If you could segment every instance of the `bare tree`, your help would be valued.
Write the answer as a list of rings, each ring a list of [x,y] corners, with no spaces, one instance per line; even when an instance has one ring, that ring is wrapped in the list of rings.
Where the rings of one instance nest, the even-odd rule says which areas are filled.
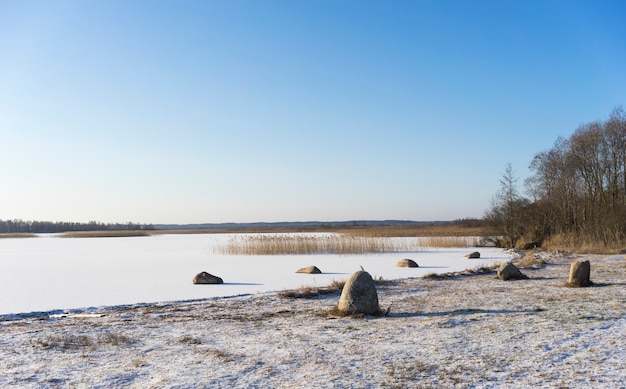
[[[505,171],[500,181],[500,189],[493,199],[491,207],[485,214],[485,219],[492,228],[493,233],[502,237],[500,245],[504,247],[515,247],[518,242],[526,232],[525,212],[529,205],[529,200],[521,196],[517,188],[517,178],[510,162],[505,166]]]

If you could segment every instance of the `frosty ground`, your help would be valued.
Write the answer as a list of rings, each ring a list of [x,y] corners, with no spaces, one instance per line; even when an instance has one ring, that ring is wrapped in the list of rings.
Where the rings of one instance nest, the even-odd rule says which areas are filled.
[[[0,387],[124,387],[291,388],[520,387],[589,387],[626,388],[626,261],[620,256],[585,256],[539,253],[546,265],[521,268],[530,279],[506,282],[495,279],[495,273],[442,276],[379,282],[377,288],[382,309],[390,309],[386,317],[335,317],[328,314],[339,299],[339,293],[308,299],[279,298],[274,292],[249,296],[110,308],[80,316],[25,315],[0,321]],[[590,259],[593,288],[564,288],[572,260]]]

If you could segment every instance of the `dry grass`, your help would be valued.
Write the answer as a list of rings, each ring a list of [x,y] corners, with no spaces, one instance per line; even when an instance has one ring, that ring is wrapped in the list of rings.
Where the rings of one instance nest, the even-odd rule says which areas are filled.
[[[216,254],[237,255],[274,255],[337,254],[393,253],[418,251],[424,247],[475,247],[478,242],[478,237],[427,237],[411,239],[395,239],[391,237],[361,236],[355,236],[348,234],[323,234],[315,235],[309,234],[305,235],[285,234],[259,234],[257,235],[237,235],[233,237],[225,245],[214,248]]]
[[[399,252],[413,251],[419,248],[417,239],[410,242],[377,237],[358,237],[341,234],[315,235],[269,234],[259,234],[257,235],[240,235],[232,237],[226,245],[216,248],[217,254],[238,255],[275,255],[292,254],[296,255],[305,254],[353,254]]]
[[[546,265],[546,261],[540,257],[535,255],[527,255],[525,256],[519,260],[514,262],[515,265],[519,268],[530,268],[528,267],[536,268],[540,268]]]
[[[154,235],[163,234],[208,234],[241,233],[253,234],[264,233],[291,233],[332,232],[354,236],[367,237],[417,237],[440,236],[482,236],[487,234],[486,228],[475,226],[467,226],[456,223],[446,223],[444,224],[428,224],[409,226],[370,226],[336,227],[326,226],[322,227],[300,228],[277,227],[257,228],[221,229],[175,230],[150,230],[149,233]]]
[[[478,247],[480,244],[480,237],[460,236],[430,236],[428,237],[423,237],[419,238],[420,246],[427,247],[447,248],[454,247]]]
[[[114,230],[110,231],[87,231],[67,232],[60,235],[60,237],[65,238],[89,238],[112,237],[129,237],[150,236],[152,232],[143,230]]]
[[[626,246],[626,241],[618,238],[610,239],[605,242],[594,241],[584,236],[580,236],[576,234],[557,234],[551,236],[542,243],[542,249],[549,251],[564,251],[573,252],[581,254],[619,254]]]
[[[106,333],[108,334],[103,334],[98,337],[92,337],[85,335],[66,334],[59,336],[48,336],[44,338],[35,340],[33,343],[44,349],[54,349],[63,351],[87,348],[94,348],[100,345],[105,345],[120,346],[133,343],[133,340],[124,335],[120,334]]]
[[[0,233],[0,239],[7,238],[27,238],[36,237],[37,235],[33,233]]]
[[[304,286],[300,288],[292,290],[285,290],[277,294],[278,297],[283,298],[301,298],[305,299],[314,298],[322,295],[335,294],[341,293],[346,281],[334,281],[326,287],[322,287]]]
[[[348,235],[357,236],[382,237],[427,237],[456,236],[460,237],[475,236],[481,236],[486,235],[486,231],[483,227],[464,226],[452,223],[453,224],[438,224],[410,226],[395,226],[373,227],[355,227],[347,229],[340,229],[336,231]]]
[[[483,266],[457,272],[439,273],[429,273],[421,277],[421,279],[440,280],[448,279],[458,277],[464,276],[479,275],[483,275],[493,273],[497,270],[500,264],[495,264],[491,266]]]

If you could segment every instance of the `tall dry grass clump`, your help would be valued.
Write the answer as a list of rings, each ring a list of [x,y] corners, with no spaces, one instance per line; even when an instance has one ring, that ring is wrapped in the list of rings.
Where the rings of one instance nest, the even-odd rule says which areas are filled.
[[[574,252],[582,254],[613,254],[620,253],[626,246],[626,242],[623,238],[617,237],[613,237],[607,238],[602,241],[598,241],[591,237],[573,233],[562,233],[549,236],[541,245],[542,249],[549,251],[565,251]]]
[[[456,224],[429,224],[425,225],[403,226],[385,226],[363,227],[356,227],[339,229],[337,232],[353,236],[366,236],[389,237],[431,237],[454,236],[464,237],[471,236],[484,236],[487,232],[484,227],[474,226],[467,226]]]
[[[476,237],[456,236],[441,236],[439,237],[433,236],[429,237],[424,237],[418,238],[421,247],[445,248],[460,247],[475,247],[479,246],[480,242],[480,238]]]
[[[118,237],[129,237],[150,236],[152,232],[144,230],[108,230],[104,231],[84,231],[66,232],[58,236],[60,237],[65,238],[95,238]]]
[[[289,254],[294,255],[317,254],[354,254],[411,252],[419,251],[425,247],[469,247],[477,241],[473,238],[461,237],[448,237],[438,238],[434,237],[420,238],[400,238],[365,236],[355,236],[347,234],[265,234],[245,235],[234,235],[225,245],[219,246],[214,249],[217,254],[236,255],[282,255]]]
[[[375,237],[357,237],[340,234],[314,234],[310,235],[292,234],[258,234],[256,235],[237,235],[231,238],[225,246],[217,248],[218,253],[232,255],[271,255],[294,254],[352,254],[398,252],[415,250],[419,248],[417,241],[411,242]]]
[[[1,233],[0,235],[0,239],[4,238],[8,239],[17,238],[27,238],[36,237],[37,235],[33,233]]]

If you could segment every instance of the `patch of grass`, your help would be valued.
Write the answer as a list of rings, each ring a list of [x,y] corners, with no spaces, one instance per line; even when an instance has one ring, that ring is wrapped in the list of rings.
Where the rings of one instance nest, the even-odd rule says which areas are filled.
[[[93,341],[88,336],[84,335],[67,335],[63,336],[49,336],[45,338],[36,340],[36,344],[45,349],[57,349],[65,351],[65,350],[78,349],[93,346]]]
[[[108,333],[95,338],[90,337],[86,335],[79,335],[69,334],[58,336],[48,336],[44,338],[36,340],[34,344],[44,349],[55,349],[63,351],[90,348],[94,348],[98,346],[105,345],[119,346],[133,343],[133,340],[126,336],[121,334]]]
[[[338,317],[342,317],[361,318],[365,318],[365,314],[361,313],[351,312],[344,311],[339,309],[338,306],[334,306],[328,313],[328,315]]]
[[[401,240],[379,237],[364,237],[341,234],[308,235],[292,234],[260,234],[256,235],[234,235],[226,245],[216,248],[217,254],[236,255],[276,255],[333,254],[353,254],[399,252],[414,251],[419,249],[419,242],[415,240]]]
[[[547,263],[546,261],[535,255],[528,255],[513,263],[519,268],[528,268],[526,267],[540,268],[544,267]]]
[[[230,353],[221,349],[213,348],[207,348],[204,352],[212,356],[213,358],[221,360],[225,362],[231,362],[235,361],[238,357],[238,356],[232,353]]]
[[[433,273],[429,273],[421,277],[423,279],[437,280],[446,279],[454,277],[454,273],[446,273],[440,274],[432,272]]]
[[[202,343],[200,339],[187,335],[185,336],[184,336],[179,339],[179,343],[190,345],[198,345]]]
[[[421,277],[423,279],[439,280],[456,278],[456,277],[476,275],[481,275],[490,274],[494,272],[499,268],[500,264],[494,264],[496,265],[478,267],[458,272],[451,272],[438,274],[436,273],[429,273]]]
[[[35,237],[38,235],[31,233],[0,233],[0,239],[7,238],[28,238]]]
[[[482,236],[486,234],[486,229],[480,226],[468,226],[454,223],[448,224],[429,224],[409,226],[385,226],[363,227],[358,227],[339,229],[338,232],[355,236],[397,237],[430,237],[453,236],[465,237],[470,236]]]
[[[103,335],[98,338],[98,344],[106,344],[110,345],[117,346],[125,345],[133,343],[133,340],[127,336],[123,334],[108,333]]]
[[[481,244],[479,237],[455,236],[432,236],[430,237],[425,237],[419,238],[420,246],[425,247],[450,248],[451,247],[477,247]]]
[[[619,254],[626,246],[626,239],[619,236],[614,237],[605,241],[596,241],[588,236],[573,233],[565,234],[550,235],[541,245],[542,249],[549,251],[567,251],[582,254]]]
[[[339,309],[338,306],[334,306],[328,313],[329,316],[341,317],[360,318],[364,318],[367,316],[371,316],[378,317],[387,316],[390,310],[391,306],[386,310],[380,309],[376,312],[372,314],[367,315],[363,313],[357,312],[344,311]]]
[[[210,229],[174,230],[150,230],[150,234],[212,234],[235,233],[296,233],[331,232],[360,237],[417,237],[440,236],[483,236],[487,234],[487,230],[484,223],[475,223],[454,222],[450,223],[437,223],[413,225],[379,226],[360,226],[356,225],[351,227],[326,225],[328,226],[306,227],[284,227],[280,226]]]
[[[342,293],[341,292],[346,281],[334,281],[326,287],[322,287],[304,286],[300,288],[291,290],[285,290],[277,294],[277,297],[282,298],[299,298],[308,299],[317,297],[323,295]]]
[[[437,365],[428,364],[418,361],[404,361],[404,363],[390,366],[387,372],[388,375],[397,380],[404,382],[418,381],[422,378],[428,377],[440,369]]]
[[[418,251],[424,247],[474,247],[479,244],[479,238],[475,237],[454,236],[442,237],[420,237],[413,239],[400,239],[394,237],[364,236],[349,234],[328,233],[330,234],[246,234],[233,236],[227,243],[214,249],[217,254],[236,255],[274,255],[337,254],[390,253]]]
[[[150,231],[140,230],[112,230],[110,231],[85,231],[67,232],[60,235],[58,237],[67,238],[89,238],[112,237],[130,237],[149,236],[151,235]]]

